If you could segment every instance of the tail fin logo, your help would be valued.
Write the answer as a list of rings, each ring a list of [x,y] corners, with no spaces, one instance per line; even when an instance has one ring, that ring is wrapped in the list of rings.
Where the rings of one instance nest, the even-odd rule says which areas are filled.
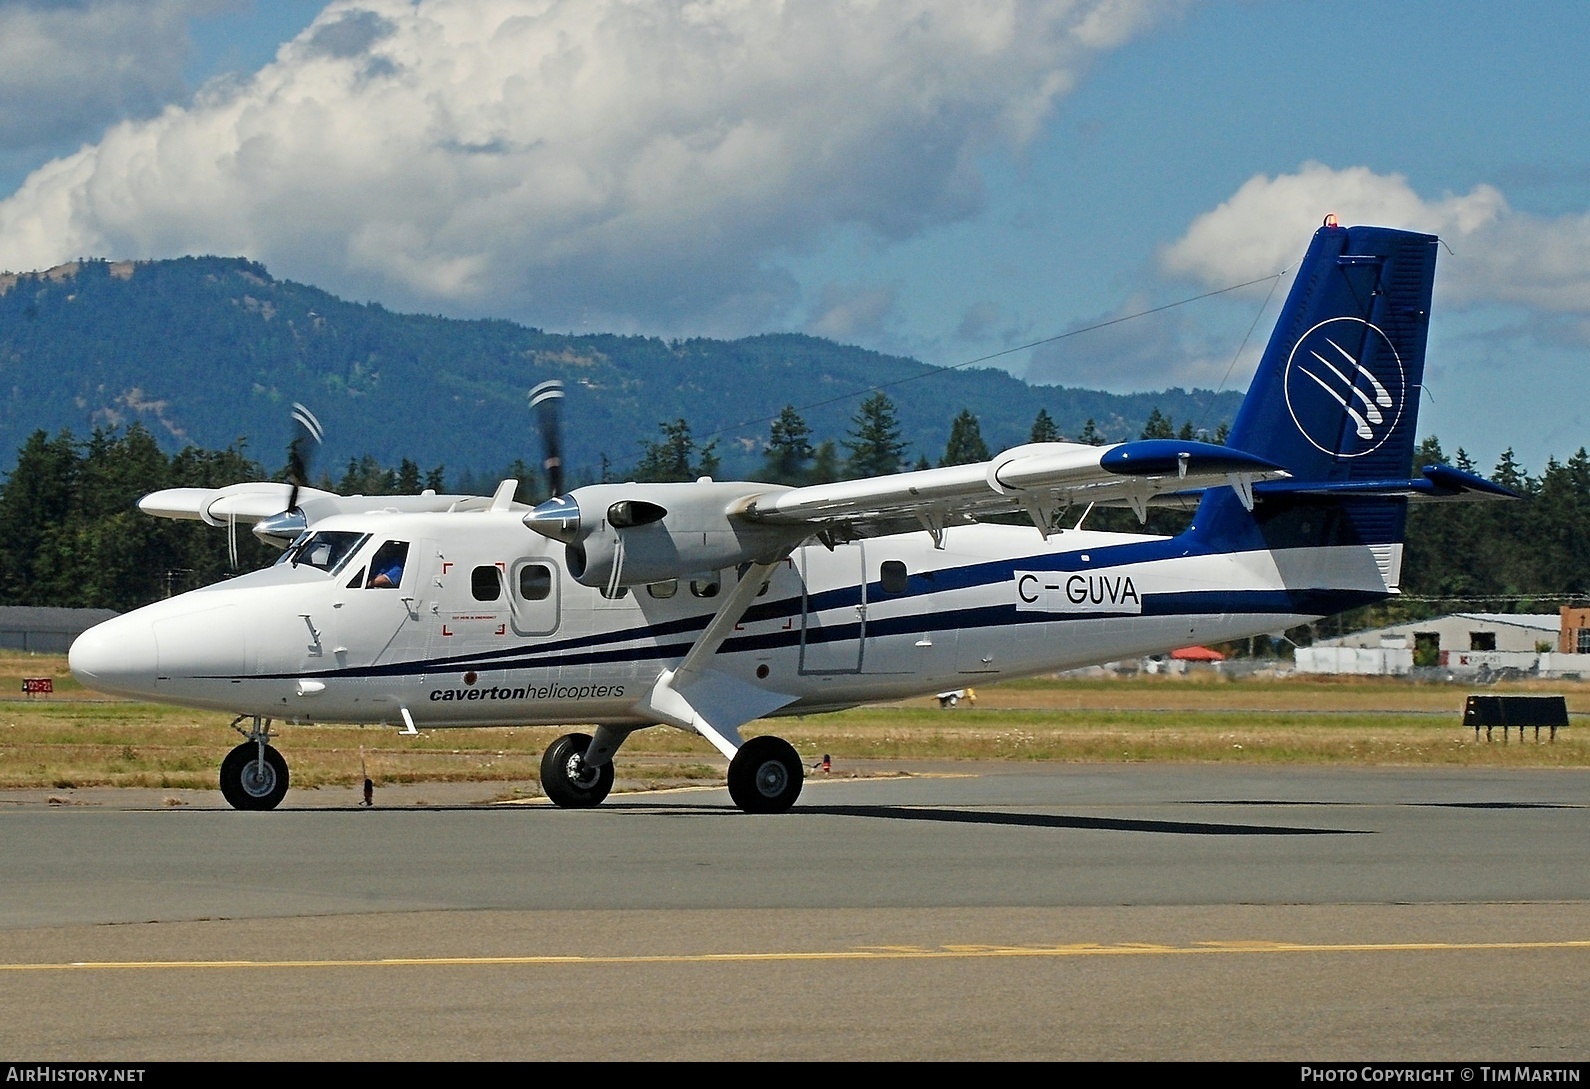
[[[1404,409],[1408,384],[1402,361],[1386,334],[1373,324],[1355,317],[1337,317],[1317,324],[1299,339],[1288,360],[1285,376],[1286,401],[1294,423],[1311,445],[1333,458],[1363,457],[1379,448],[1396,430]]]

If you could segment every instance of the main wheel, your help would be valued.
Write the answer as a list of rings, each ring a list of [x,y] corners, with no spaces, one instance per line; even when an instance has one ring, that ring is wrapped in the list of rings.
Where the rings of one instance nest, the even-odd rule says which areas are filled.
[[[745,742],[731,761],[728,773],[728,787],[734,803],[747,813],[775,813],[787,811],[796,801],[803,785],[804,767],[795,749],[783,739],[771,736],[760,736]]]
[[[271,810],[279,805],[288,790],[289,776],[287,764],[279,752],[269,745],[263,747],[264,761],[259,760],[261,746],[256,742],[245,742],[229,752],[220,768],[220,788],[226,800],[233,808],[241,810]]]
[[[585,764],[584,755],[592,740],[589,735],[574,733],[559,738],[545,751],[541,764],[541,786],[547,797],[557,806],[569,808],[595,807],[606,798],[614,783],[614,771],[611,762],[592,769]]]

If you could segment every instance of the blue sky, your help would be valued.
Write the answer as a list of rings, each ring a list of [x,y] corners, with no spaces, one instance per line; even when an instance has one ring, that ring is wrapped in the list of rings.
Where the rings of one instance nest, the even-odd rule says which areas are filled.
[[[247,4],[210,0],[1,1],[0,266],[18,271],[88,254],[130,259],[202,252],[250,255],[281,275],[405,310],[507,317],[555,330],[727,336],[796,329],[947,365],[1276,272],[1294,262],[1323,214],[1433,231],[1444,238],[1421,428],[1489,466],[1508,445],[1533,469],[1590,441],[1590,101],[1581,61],[1590,47],[1590,7],[1576,3],[1338,3],[977,0],[775,5],[459,0]],[[1265,284],[999,360],[1030,380],[1124,391],[1175,386],[1244,388],[1286,283],[1267,301]]]

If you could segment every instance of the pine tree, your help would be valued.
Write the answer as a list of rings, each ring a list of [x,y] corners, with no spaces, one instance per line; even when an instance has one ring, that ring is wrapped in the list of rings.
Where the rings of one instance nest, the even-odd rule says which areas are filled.
[[[1104,445],[1107,441],[1098,430],[1094,419],[1088,418],[1081,433],[1078,437],[1078,442],[1090,445]]]
[[[813,484],[833,483],[841,479],[841,470],[836,443],[832,440],[825,440],[816,448],[812,465],[807,474],[807,482]]]
[[[69,510],[80,466],[71,433],[63,430],[52,440],[44,430],[34,432],[19,453],[0,500],[0,524],[6,528],[0,538],[0,599],[9,604],[58,604],[40,597],[41,582],[49,579],[55,563],[61,526]]]
[[[967,409],[963,409],[953,422],[945,452],[939,463],[940,467],[977,463],[988,460],[989,452],[980,432],[978,418]]]
[[[516,458],[506,469],[501,479],[512,479],[518,481],[514,496],[516,502],[533,503],[539,498],[537,494],[538,478],[536,471],[521,458]]]
[[[853,418],[850,436],[843,444],[850,452],[847,468],[852,477],[876,477],[899,471],[907,445],[900,440],[900,430],[894,405],[884,393],[878,392],[867,398]]]
[[[645,443],[643,456],[634,473],[634,480],[650,482],[685,482],[712,475],[720,462],[714,453],[716,441],[698,450],[691,434],[690,424],[681,417],[670,423],[665,421],[659,424],[662,435],[658,441]]]
[[[421,490],[420,471],[418,465],[408,458],[403,458],[400,463],[397,476],[397,494],[410,495],[418,494]]]
[[[1514,452],[1510,445],[1500,457],[1494,471],[1493,480],[1506,487],[1522,491],[1527,490],[1528,478],[1517,462]]]
[[[1156,407],[1151,412],[1142,430],[1140,437],[1144,439],[1168,439],[1176,437],[1172,420],[1166,416]]]
[[[804,483],[807,477],[808,464],[816,456],[809,440],[812,432],[793,405],[786,405],[771,425],[769,442],[764,449],[764,460],[761,477],[769,482],[794,485]]]
[[[1062,437],[1054,421],[1045,408],[1040,408],[1032,426],[1029,441],[1034,443],[1053,442],[1062,441]]]

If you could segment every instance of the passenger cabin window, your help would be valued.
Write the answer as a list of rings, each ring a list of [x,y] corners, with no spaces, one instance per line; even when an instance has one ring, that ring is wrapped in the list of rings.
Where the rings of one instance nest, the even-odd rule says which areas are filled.
[[[897,594],[904,593],[907,587],[908,577],[907,567],[903,562],[895,560],[882,562],[880,570],[880,581],[883,592],[890,594]]]
[[[647,585],[647,591],[650,596],[656,599],[670,599],[678,592],[678,582],[675,578]]]
[[[501,597],[502,587],[499,569],[494,564],[474,567],[471,577],[471,588],[473,597],[479,601],[496,601]]]
[[[549,567],[539,564],[527,564],[519,571],[519,593],[521,598],[528,601],[546,600],[551,594],[552,586],[552,572]]]
[[[716,577],[708,579],[694,580],[690,581],[690,591],[693,596],[700,598],[714,598],[719,592],[720,580]]]
[[[340,531],[321,531],[309,535],[292,547],[286,561],[295,567],[308,566],[336,575],[369,538],[368,534]]]
[[[401,585],[409,547],[408,542],[394,541],[386,541],[377,550],[371,562],[366,587],[376,589],[397,588]]]

